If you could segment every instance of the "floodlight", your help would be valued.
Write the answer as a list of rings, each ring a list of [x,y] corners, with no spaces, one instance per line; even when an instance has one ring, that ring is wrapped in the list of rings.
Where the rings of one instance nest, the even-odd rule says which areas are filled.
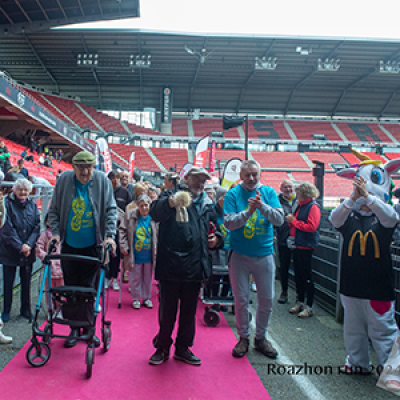
[[[78,66],[91,67],[96,67],[98,64],[99,57],[97,53],[78,53],[76,59],[77,57],[77,64]]]
[[[149,68],[151,64],[151,55],[147,54],[143,54],[141,55],[130,55],[129,60],[129,67],[134,68]]]
[[[400,71],[400,62],[396,60],[387,60],[389,61],[380,60],[379,67],[379,72],[382,73],[387,73],[398,74]]]
[[[323,61],[320,57],[317,61],[317,69],[318,71],[322,71],[337,72],[340,68],[340,59],[329,59],[327,58]]]
[[[257,71],[262,69],[267,70],[275,70],[277,66],[277,57],[269,57],[267,58],[264,56],[260,58],[256,56],[255,59],[254,67]]]

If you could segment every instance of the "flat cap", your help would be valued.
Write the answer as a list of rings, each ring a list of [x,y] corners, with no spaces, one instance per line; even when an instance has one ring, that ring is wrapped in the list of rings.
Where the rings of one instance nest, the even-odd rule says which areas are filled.
[[[74,156],[72,160],[72,164],[94,164],[96,163],[96,159],[94,155],[91,153],[87,151],[81,151]]]

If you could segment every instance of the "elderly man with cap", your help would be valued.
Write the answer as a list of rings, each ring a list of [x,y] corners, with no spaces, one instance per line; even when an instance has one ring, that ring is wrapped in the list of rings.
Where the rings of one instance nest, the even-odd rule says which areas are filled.
[[[202,361],[190,351],[195,335],[195,317],[199,293],[202,281],[209,277],[211,270],[211,255],[208,249],[217,249],[223,247],[223,237],[218,227],[215,209],[211,201],[204,191],[205,181],[210,178],[206,171],[198,167],[192,167],[184,178],[186,185],[181,185],[178,192],[172,190],[164,191],[156,201],[151,204],[150,214],[153,220],[159,223],[159,234],[155,278],[159,281],[160,291],[159,318],[159,331],[153,341],[154,347],[158,350],[149,358],[149,363],[155,365],[161,364],[169,358],[170,347],[173,342],[171,336],[176,320],[178,306],[180,302],[179,326],[175,346],[174,359],[193,365],[200,365]]]
[[[73,170],[64,172],[56,183],[49,211],[49,221],[53,237],[57,242],[61,242],[61,252],[66,253],[101,258],[101,245],[111,244],[114,254],[116,249],[114,239],[116,232],[117,208],[114,198],[111,182],[104,173],[94,169],[95,157],[89,152],[83,151],[76,154],[72,160]],[[65,285],[94,287],[97,273],[98,266],[93,264],[77,263],[73,261],[63,260],[62,267]],[[80,332],[79,328],[72,328],[70,336],[65,342],[64,346],[68,348],[75,346]],[[99,339],[95,337],[96,346],[100,345]]]

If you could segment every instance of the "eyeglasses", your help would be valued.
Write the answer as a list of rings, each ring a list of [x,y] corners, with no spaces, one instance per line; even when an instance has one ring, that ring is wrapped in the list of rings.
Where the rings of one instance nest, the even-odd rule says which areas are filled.
[[[85,169],[86,169],[90,170],[94,168],[94,165],[92,164],[75,164],[76,167],[81,171]]]

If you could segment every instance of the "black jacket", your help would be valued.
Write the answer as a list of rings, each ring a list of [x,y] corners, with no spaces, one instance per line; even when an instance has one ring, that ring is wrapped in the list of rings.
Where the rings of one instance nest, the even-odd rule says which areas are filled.
[[[176,221],[176,212],[175,208],[170,208],[168,200],[173,191],[166,191],[161,194],[159,198],[151,204],[150,212],[151,218],[155,221],[160,223],[159,230],[157,257],[155,272],[155,276],[156,280],[198,282],[205,280],[210,276],[211,270],[211,253],[208,248],[208,240],[209,222],[212,221],[217,230],[215,234],[219,236],[220,240],[217,246],[218,249],[223,247],[223,236],[217,225],[217,220],[214,206],[208,196],[205,196],[201,205],[199,214],[194,203],[187,210],[189,219],[188,223]]]
[[[12,193],[6,197],[5,202],[7,209],[7,216],[5,224],[0,230],[0,263],[7,265],[19,265],[32,264],[36,259],[35,248],[37,240],[40,234],[40,216],[39,211],[34,201],[30,199],[23,203]],[[21,252],[22,244],[27,244],[32,248],[30,256],[26,259]]]
[[[283,224],[279,227],[275,227],[277,237],[278,245],[281,246],[287,246],[287,239],[289,235],[290,228],[286,219]],[[280,203],[284,211],[285,217],[290,214],[294,214],[298,206],[295,197],[291,204],[287,201],[281,192],[278,197]]]

